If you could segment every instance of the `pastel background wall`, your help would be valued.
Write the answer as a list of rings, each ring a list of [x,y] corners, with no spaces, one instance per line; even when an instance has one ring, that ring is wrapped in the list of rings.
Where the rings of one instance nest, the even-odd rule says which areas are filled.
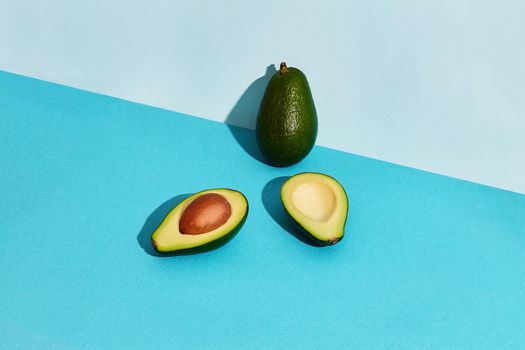
[[[0,0],[0,69],[143,103],[250,128],[253,124],[259,100],[274,65],[283,60],[303,70],[308,76],[317,106],[320,120],[319,144],[338,149],[525,193],[525,1],[476,1],[456,0],[434,1],[258,1],[89,1],[77,2],[54,0],[45,2]]]

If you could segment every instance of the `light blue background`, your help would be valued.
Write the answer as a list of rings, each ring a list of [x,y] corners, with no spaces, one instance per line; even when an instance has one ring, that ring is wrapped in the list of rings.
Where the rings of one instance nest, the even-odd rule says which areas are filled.
[[[0,72],[0,238],[0,348],[5,349],[305,349],[524,349],[525,345],[525,196],[328,149],[318,146],[302,163],[289,169],[272,168],[256,160],[254,132],[200,119]],[[227,246],[206,254],[161,258],[147,254],[149,234],[182,194],[224,185],[244,192],[250,202],[250,214],[242,231]],[[290,233],[277,194],[282,177],[303,171],[322,171],[339,179],[349,193],[350,207],[345,239],[334,247],[312,248]]]
[[[305,71],[311,84],[320,117],[319,144],[330,147],[525,193],[525,100],[522,95],[525,90],[525,2],[519,0],[487,1],[454,0],[404,1],[257,1],[54,1],[0,0],[0,69],[6,70],[221,121],[234,111],[233,124],[252,127],[264,81],[250,85],[264,74],[267,66],[285,60]]]

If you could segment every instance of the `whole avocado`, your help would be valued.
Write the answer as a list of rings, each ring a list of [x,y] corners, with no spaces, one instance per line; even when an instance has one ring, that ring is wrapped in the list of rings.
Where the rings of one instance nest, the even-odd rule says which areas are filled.
[[[280,66],[280,70],[274,74],[269,82],[262,100],[256,126],[257,141],[261,152],[271,166],[285,167],[296,164],[308,155],[315,143],[318,127],[317,114],[308,82],[303,72],[296,68],[289,67],[283,62]]]

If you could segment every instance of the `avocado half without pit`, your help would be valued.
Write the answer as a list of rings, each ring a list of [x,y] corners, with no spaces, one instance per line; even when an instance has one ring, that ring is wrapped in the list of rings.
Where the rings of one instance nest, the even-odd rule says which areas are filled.
[[[229,241],[241,228],[248,214],[248,201],[242,193],[234,190],[221,188],[201,191],[185,199],[169,212],[157,229],[152,234],[152,244],[158,252],[164,253],[180,251],[207,251],[218,247]]]
[[[333,178],[327,175],[319,173],[300,173],[289,178],[283,185],[281,189],[281,200],[286,211],[298,228],[316,243],[323,246],[335,244],[343,239],[348,210],[348,201],[346,193],[341,184]]]

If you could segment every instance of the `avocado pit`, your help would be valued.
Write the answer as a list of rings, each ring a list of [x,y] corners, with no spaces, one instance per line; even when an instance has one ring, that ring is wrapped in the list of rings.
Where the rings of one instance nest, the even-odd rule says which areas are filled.
[[[231,205],[225,197],[216,193],[206,193],[193,200],[186,208],[182,214],[179,223],[179,229],[180,233],[190,235],[197,235],[206,233],[212,231],[225,224],[231,216]]]

